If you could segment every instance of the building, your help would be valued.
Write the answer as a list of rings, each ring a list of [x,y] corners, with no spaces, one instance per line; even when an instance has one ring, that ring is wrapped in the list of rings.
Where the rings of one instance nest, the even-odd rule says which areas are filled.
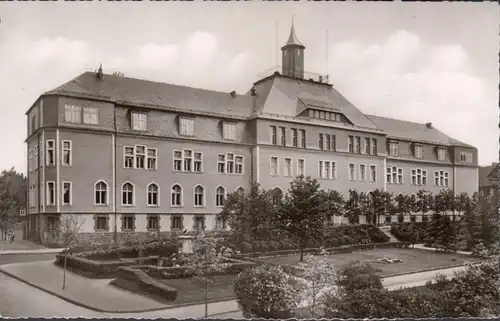
[[[498,187],[495,187],[493,183],[495,179],[499,180],[497,176],[500,169],[500,163],[495,162],[491,164],[493,165],[479,167],[479,177],[478,184],[479,192],[481,196],[493,196],[495,191]]]
[[[226,193],[247,189],[253,181],[259,182],[263,188],[287,190],[292,179],[301,174],[318,178],[324,188],[337,190],[345,194],[352,188],[364,193],[376,189],[385,189],[394,193],[413,193],[423,188],[435,193],[444,188],[452,188],[456,193],[477,191],[478,176],[476,148],[447,136],[432,126],[364,114],[330,85],[326,76],[308,79],[304,67],[305,46],[298,41],[292,24],[289,40],[282,48],[282,69],[254,83],[246,94],[219,92],[104,74],[101,67],[97,72],[86,72],[57,88],[41,95],[27,112],[28,130],[29,227],[31,238],[49,242],[53,240],[60,216],[79,214],[86,219],[82,229],[82,237],[107,243],[113,237],[129,231],[148,232],[193,229],[203,226],[209,229],[225,227],[225,222],[218,216]]]

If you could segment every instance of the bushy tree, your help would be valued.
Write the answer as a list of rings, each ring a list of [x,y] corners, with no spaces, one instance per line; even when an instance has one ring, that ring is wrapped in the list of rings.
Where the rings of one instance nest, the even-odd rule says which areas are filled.
[[[322,241],[322,238],[327,217],[322,210],[321,198],[319,193],[320,189],[320,185],[316,179],[300,177],[291,182],[290,188],[280,208],[280,221],[282,228],[292,239],[296,241],[299,246],[300,252],[300,261],[303,261],[303,250],[307,247],[309,243],[314,242]]]
[[[361,214],[362,210],[360,204],[360,194],[357,190],[352,189],[350,190],[349,191],[348,198],[345,204],[345,212],[351,223],[355,222],[355,223],[359,222],[359,217]]]
[[[431,204],[431,196],[429,192],[423,189],[422,189],[417,192],[417,206],[418,210],[422,213],[422,217],[430,210]]]
[[[404,215],[411,213],[411,206],[410,201],[408,196],[403,194],[398,194],[395,199],[397,203],[397,210],[400,216],[399,222],[403,222],[404,218]]]
[[[218,238],[207,236],[202,233],[197,236],[193,243],[193,253],[192,253],[186,257],[186,268],[187,273],[193,275],[194,278],[201,279],[204,283],[205,318],[208,318],[208,287],[213,281],[214,276],[230,267],[230,263],[228,261],[232,253],[231,249],[222,244],[222,240]]]
[[[6,236],[6,232],[15,221],[20,208],[27,208],[26,199],[26,177],[22,174],[15,171],[13,167],[8,171],[4,170],[0,175],[0,226],[4,239]]]
[[[238,304],[245,318],[271,318],[282,319],[294,317],[294,312],[298,305],[299,297],[299,289],[291,276],[285,273],[280,266],[262,265],[257,267],[246,270],[239,274],[234,284],[234,290]]]
[[[345,214],[345,202],[344,198],[342,194],[335,190],[330,190],[326,191],[320,190],[319,192],[319,196],[321,200],[320,203],[320,209],[324,214],[328,218],[339,217],[343,217]]]
[[[381,216],[385,215],[386,207],[386,197],[385,192],[379,189],[377,189],[371,192],[371,196],[373,211],[373,216],[375,217],[372,217],[371,221],[377,225],[378,225],[380,220],[380,216]]]
[[[305,261],[299,264],[299,268],[301,271],[301,278],[307,282],[307,285],[302,289],[300,297],[308,303],[308,308],[312,318],[318,317],[323,309],[324,293],[325,287],[330,287],[327,291],[335,291],[335,289],[330,288],[335,285],[336,275],[335,268],[328,260],[326,256],[322,257],[316,257],[308,254]]]

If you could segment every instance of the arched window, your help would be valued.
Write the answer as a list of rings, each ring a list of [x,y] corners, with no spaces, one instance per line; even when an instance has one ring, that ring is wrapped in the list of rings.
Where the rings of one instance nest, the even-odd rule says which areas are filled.
[[[174,206],[181,206],[182,202],[182,189],[180,185],[176,184],[177,185],[172,186],[172,190],[171,205]]]
[[[200,185],[197,185],[194,190],[194,205],[198,207],[203,207],[204,205],[204,187]]]
[[[107,205],[108,203],[108,186],[104,181],[100,181],[95,184],[95,205]]]
[[[150,206],[158,206],[159,202],[159,186],[154,183],[152,183],[148,185],[148,195],[147,200],[148,198],[148,203],[146,203]]]
[[[275,187],[272,191],[272,201],[274,205],[280,205],[283,197],[283,193],[281,189],[277,187]]]
[[[130,183],[128,182],[122,185],[122,205],[133,205],[134,191],[134,186]]]
[[[241,197],[243,197],[245,192],[244,188],[243,187],[239,187],[237,190],[238,195]]]
[[[216,190],[216,206],[220,207],[224,206],[225,192],[225,188],[221,186],[218,186]]]

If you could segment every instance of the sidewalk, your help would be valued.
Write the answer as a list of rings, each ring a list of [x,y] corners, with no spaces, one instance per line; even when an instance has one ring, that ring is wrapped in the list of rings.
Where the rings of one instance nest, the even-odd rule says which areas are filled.
[[[379,228],[385,235],[389,237],[389,241],[390,243],[399,242],[399,241],[390,231],[390,226],[380,226]]]
[[[435,248],[425,247],[424,244],[415,244],[414,247],[415,248],[426,250],[432,251],[436,251],[437,249]],[[464,255],[472,255],[473,253],[469,251],[457,251],[456,253]]]
[[[7,240],[0,239],[0,252],[4,251],[8,251],[29,250],[34,250],[44,249],[46,248],[42,245],[36,244],[32,242],[27,240],[17,239],[12,243],[11,243]]]

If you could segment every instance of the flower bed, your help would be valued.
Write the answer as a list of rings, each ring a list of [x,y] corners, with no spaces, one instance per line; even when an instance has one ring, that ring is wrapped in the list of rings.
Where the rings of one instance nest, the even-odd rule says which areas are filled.
[[[134,261],[114,260],[116,261],[100,261],[90,260],[86,258],[77,256],[69,255],[67,258],[66,265],[68,269],[76,273],[80,274],[89,278],[99,279],[104,278],[114,278],[117,273],[117,268],[125,266],[130,266],[137,263]],[[64,266],[64,255],[58,254],[54,263],[59,266]]]

